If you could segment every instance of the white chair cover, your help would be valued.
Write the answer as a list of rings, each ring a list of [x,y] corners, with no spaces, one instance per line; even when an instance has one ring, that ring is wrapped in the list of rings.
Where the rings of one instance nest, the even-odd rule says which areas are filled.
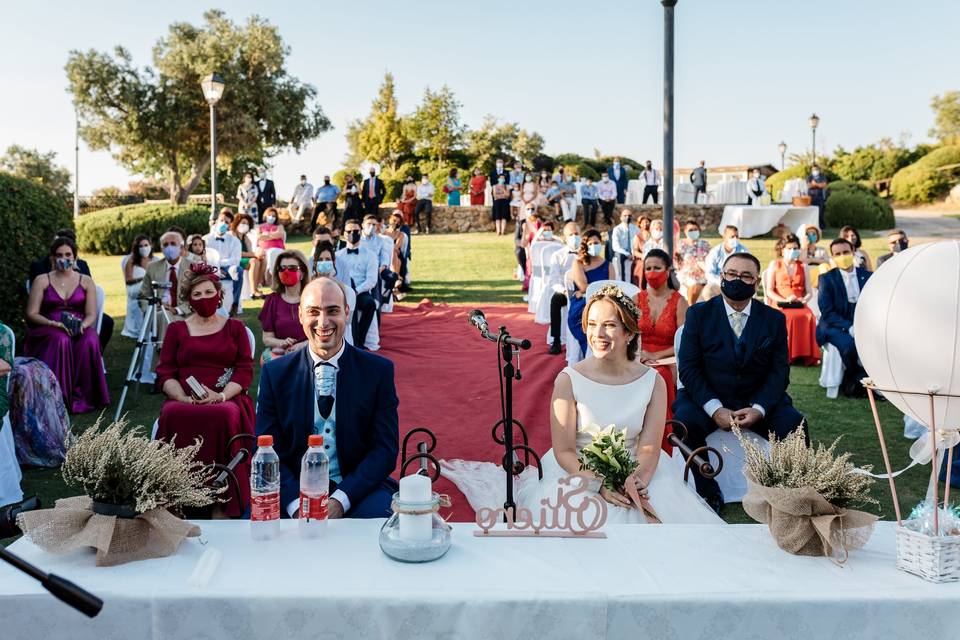
[[[22,477],[21,469],[17,460],[13,431],[8,412],[3,418],[0,427],[0,507],[15,503],[22,502],[23,494],[20,484]],[[4,327],[5,331],[9,333],[15,351],[15,337],[10,327]],[[7,375],[7,390],[11,390],[11,383],[12,375]],[[14,362],[10,362],[11,367]]]
[[[387,246],[389,255],[393,257],[395,245],[394,239],[386,235],[381,235],[380,238]],[[392,313],[394,302],[393,296],[391,296],[389,301],[382,304],[381,309],[381,313]],[[395,286],[399,286],[400,282],[398,281]]]
[[[349,311],[345,331],[344,338],[347,343],[354,345],[352,330],[352,323],[356,301],[356,293],[349,287],[344,287],[346,292],[346,300]]]
[[[842,382],[845,370],[840,353],[832,344],[826,343],[822,347],[821,371],[819,381],[820,386],[826,388],[826,396],[831,399],[837,398],[839,387]]]
[[[540,241],[534,243],[530,246],[531,272],[528,294],[528,312],[536,314],[541,298],[541,294],[549,273],[549,260],[553,253],[564,248],[562,244],[555,242]]]

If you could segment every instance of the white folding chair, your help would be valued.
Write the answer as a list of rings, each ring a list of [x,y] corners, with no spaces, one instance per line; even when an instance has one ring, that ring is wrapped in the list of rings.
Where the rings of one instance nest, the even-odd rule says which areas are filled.
[[[96,329],[98,333],[100,332],[104,313],[105,299],[105,294],[104,290],[100,285],[96,285],[97,307],[97,318]]]
[[[23,497],[21,486],[22,474],[16,455],[16,449],[9,412],[3,418],[0,427],[0,507],[22,501]],[[4,327],[5,332],[9,335],[13,348],[11,353],[15,353],[15,336],[9,327]],[[8,393],[12,390],[12,372],[7,377],[6,381]],[[12,360],[9,364],[13,366]]]
[[[558,242],[539,241],[534,243],[529,247],[531,262],[531,275],[528,293],[528,312],[536,314],[545,280],[546,273],[545,268],[552,254],[565,247]]]
[[[344,339],[349,344],[354,345],[352,329],[352,322],[355,310],[356,298],[356,294],[352,288],[345,286],[344,288],[346,292],[346,301],[349,311],[346,323]]]
[[[394,239],[389,236],[381,235],[380,238],[386,244],[388,251],[388,255],[393,256],[395,245]],[[389,301],[383,303],[380,309],[381,313],[392,313],[393,309],[394,298],[391,294]],[[395,286],[399,286],[400,282],[398,281]]]
[[[845,371],[845,367],[838,349],[833,345],[829,343],[825,343],[821,349],[821,371],[819,379],[820,386],[826,389],[826,397],[830,399],[834,399],[838,397],[839,388],[842,382]]]

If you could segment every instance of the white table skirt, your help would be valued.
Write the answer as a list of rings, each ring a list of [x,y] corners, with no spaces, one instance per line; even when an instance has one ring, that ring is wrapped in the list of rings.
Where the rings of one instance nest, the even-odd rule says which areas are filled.
[[[71,579],[105,599],[104,610],[91,621],[46,594],[38,584],[4,565],[0,570],[0,616],[5,640],[48,638],[92,639],[221,638],[233,640],[262,637],[295,638],[698,638],[947,638],[960,624],[960,583],[934,585],[895,569],[894,528],[882,522],[866,548],[855,552],[842,568],[827,559],[791,556],[777,548],[763,525],[607,526],[608,539],[475,539],[472,524],[454,524],[453,547],[444,559],[423,565],[402,564],[384,557],[376,544],[381,521],[333,521],[324,540],[299,540],[294,521],[283,521],[283,538],[269,543],[251,542],[246,522],[220,521],[201,523],[205,545],[189,539],[173,557],[96,569],[92,554],[80,552],[61,557],[47,555],[22,538],[11,549],[45,569]],[[224,557],[209,583],[200,589],[185,584],[204,548],[218,548]]]
[[[807,224],[818,225],[818,207],[794,207],[787,205],[757,206],[745,206],[729,205],[724,208],[724,212],[717,231],[722,234],[724,228],[728,225],[733,225],[737,227],[741,238],[749,238],[765,234],[775,228],[781,222],[795,232],[803,225]]]
[[[747,202],[747,198],[746,181],[739,181],[732,180],[721,182],[708,185],[708,193],[710,196],[710,202],[714,204],[741,204]]]

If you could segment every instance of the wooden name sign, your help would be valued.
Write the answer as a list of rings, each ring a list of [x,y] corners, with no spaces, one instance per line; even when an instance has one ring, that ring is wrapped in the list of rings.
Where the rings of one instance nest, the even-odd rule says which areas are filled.
[[[542,499],[538,512],[522,507],[515,509],[493,508],[481,508],[476,511],[476,522],[480,530],[473,533],[476,537],[550,537],[607,538],[601,530],[607,518],[606,502],[597,494],[587,489],[591,477],[583,474],[574,474],[560,479],[555,502],[548,498]],[[505,521],[506,529],[494,529],[497,525]]]

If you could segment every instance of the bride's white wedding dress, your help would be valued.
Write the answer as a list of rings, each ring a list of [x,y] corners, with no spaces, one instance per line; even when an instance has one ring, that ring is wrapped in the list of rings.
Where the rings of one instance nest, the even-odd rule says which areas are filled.
[[[635,381],[621,385],[602,384],[589,379],[569,366],[562,371],[570,377],[577,410],[577,451],[589,444],[592,437],[583,431],[584,426],[595,424],[603,428],[611,424],[620,429],[627,428],[625,443],[631,454],[635,453],[647,407],[654,389],[657,372],[652,368]],[[648,487],[650,505],[664,524],[715,524],[724,522],[683,480],[681,471],[661,449],[659,463]],[[483,507],[501,507],[504,501],[504,473],[501,467],[492,463],[457,460],[442,460],[440,472],[461,490],[474,510]],[[518,506],[538,512],[542,498],[555,499],[559,480],[569,474],[558,464],[552,449],[542,457],[543,479],[538,481],[535,468],[528,468],[515,480],[515,500]],[[638,509],[627,509],[607,503],[607,524],[643,523],[647,520]]]

